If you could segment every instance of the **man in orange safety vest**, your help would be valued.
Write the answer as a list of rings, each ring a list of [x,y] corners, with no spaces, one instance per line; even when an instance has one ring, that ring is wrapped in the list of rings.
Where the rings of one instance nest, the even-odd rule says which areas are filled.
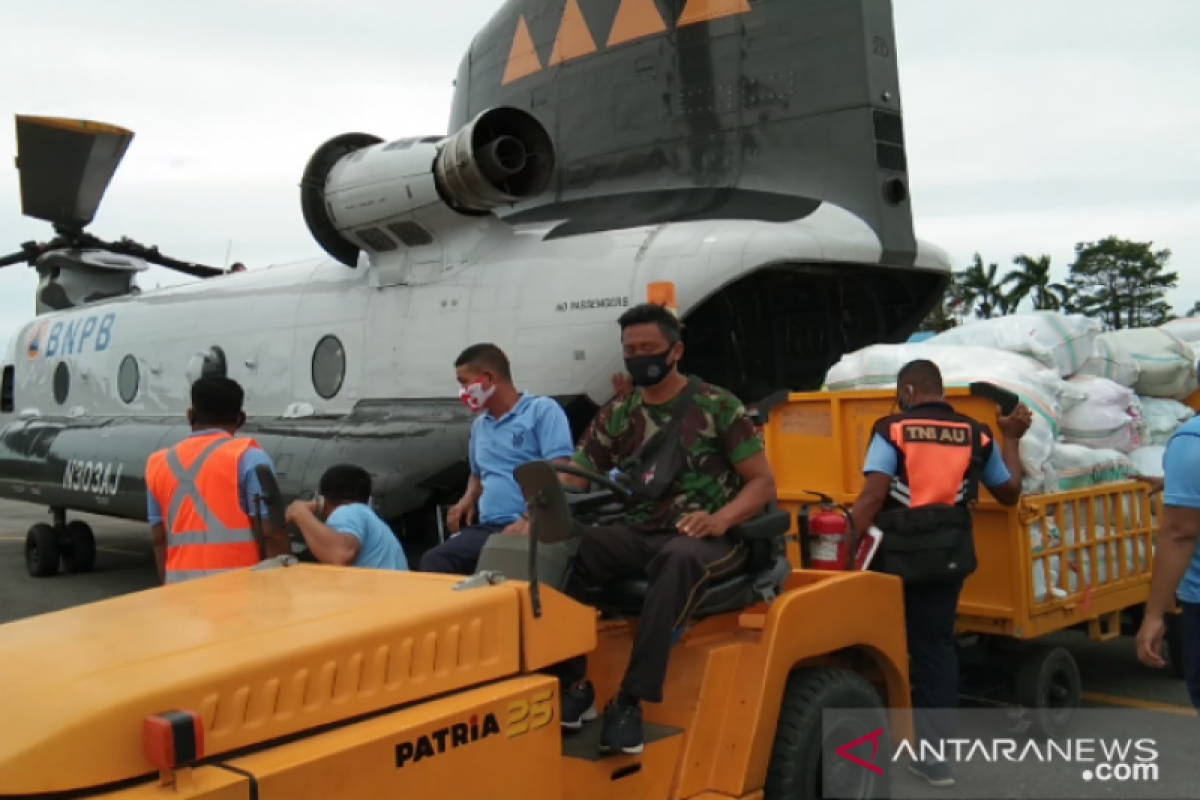
[[[196,379],[191,388],[191,407],[186,414],[193,433],[173,447],[157,451],[149,457],[146,468],[147,510],[160,580],[172,584],[257,564],[260,560],[293,552],[286,531],[271,525],[264,504],[256,504],[255,496],[263,494],[254,468],[264,464],[273,471],[271,460],[252,438],[234,438],[234,434],[245,422],[243,389],[232,379],[212,376]],[[251,523],[251,514],[260,518],[265,554],[260,554]]]

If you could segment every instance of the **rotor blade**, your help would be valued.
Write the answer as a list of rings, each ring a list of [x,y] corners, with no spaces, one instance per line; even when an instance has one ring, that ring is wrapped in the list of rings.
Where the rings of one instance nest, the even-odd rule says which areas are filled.
[[[16,127],[18,151],[17,162],[20,178],[23,214],[69,230],[79,230],[91,223],[106,190],[134,136],[133,132],[113,125],[84,120],[16,115]]]
[[[28,255],[24,252],[19,252],[6,256],[0,257],[0,267],[3,267],[17,264],[28,261]]]
[[[61,238],[57,237],[50,242],[43,245],[33,241],[23,243],[21,251],[0,258],[0,268],[24,262],[30,265],[34,264],[39,256],[58,245],[62,244]]]
[[[195,277],[204,278],[213,277],[225,274],[223,269],[178,260],[162,255],[156,247],[147,247],[128,239],[124,239],[113,243],[102,243],[102,247],[112,253],[139,258],[145,261]]]

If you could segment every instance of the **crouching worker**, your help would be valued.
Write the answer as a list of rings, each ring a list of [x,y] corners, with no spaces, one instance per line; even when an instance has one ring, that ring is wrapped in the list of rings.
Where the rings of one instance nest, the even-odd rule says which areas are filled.
[[[741,403],[724,389],[682,376],[676,368],[683,354],[679,323],[671,312],[660,306],[644,305],[632,308],[619,319],[626,365],[635,390],[602,408],[585,433],[571,461],[582,469],[603,475],[618,467],[636,476],[633,492],[639,499],[620,526],[584,528],[567,594],[582,601],[589,587],[598,587],[645,573],[649,586],[636,631],[629,664],[618,694],[605,708],[600,749],[607,752],[639,753],[643,749],[642,702],[660,703],[674,633],[685,625],[707,583],[745,569],[744,547],[725,536],[728,529],[760,514],[775,497],[775,483],[760,440]],[[594,688],[586,679],[587,661],[582,655],[557,667],[562,686],[561,725],[574,729],[596,717]],[[678,437],[668,446],[651,445],[654,454],[641,452],[649,437],[669,422],[679,412]],[[585,480],[562,474],[562,481],[587,489]]]
[[[368,505],[372,490],[371,476],[364,470],[354,465],[336,465],[326,470],[319,482],[319,497],[313,501],[294,500],[286,512],[287,521],[298,528],[312,554],[320,564],[391,570],[408,570],[407,558],[396,537],[386,523]]]
[[[905,365],[897,376],[899,413],[877,421],[863,467],[866,483],[852,510],[855,531],[863,533],[874,523],[884,534],[871,569],[897,576],[902,580],[916,736],[931,743],[954,738],[952,711],[958,704],[958,664],[954,632],[958,601],[965,579],[976,570],[972,510],[981,481],[1001,504],[1014,505],[1020,500],[1022,473],[1018,442],[1033,422],[1030,410],[1022,404],[997,422],[1006,439],[998,448],[989,427],[955,411],[945,398],[940,369],[931,361],[919,360]],[[935,787],[949,787],[954,783],[948,762],[911,764],[909,769]]]

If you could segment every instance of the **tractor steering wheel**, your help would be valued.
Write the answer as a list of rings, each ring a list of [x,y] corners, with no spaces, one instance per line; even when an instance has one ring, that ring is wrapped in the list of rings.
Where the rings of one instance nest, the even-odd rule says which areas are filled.
[[[606,490],[608,497],[603,498],[605,503],[617,502],[626,510],[632,508],[634,499],[628,490],[607,476],[585,470],[570,464],[560,464],[556,463],[552,465],[557,472],[580,478],[599,485]],[[581,490],[568,484],[563,484],[563,490],[569,494],[588,494],[585,490]],[[585,501],[572,506],[592,506],[593,502]]]

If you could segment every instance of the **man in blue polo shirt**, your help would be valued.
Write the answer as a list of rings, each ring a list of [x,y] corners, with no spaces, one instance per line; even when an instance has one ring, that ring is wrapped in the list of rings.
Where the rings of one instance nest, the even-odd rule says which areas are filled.
[[[470,477],[466,494],[447,514],[447,527],[454,535],[421,557],[420,571],[472,575],[484,546],[491,535],[501,531],[520,532],[525,531],[525,502],[512,473],[518,465],[538,459],[566,463],[574,451],[568,420],[562,407],[552,399],[519,392],[513,384],[509,362],[503,351],[493,344],[476,344],[464,350],[455,363],[462,401],[478,415],[473,424],[469,444]]]
[[[1164,457],[1164,479],[1147,479],[1155,491],[1163,490],[1160,529],[1156,539],[1149,598],[1144,610],[1143,621],[1137,637],[1137,654],[1142,662],[1155,667],[1165,667],[1161,651],[1166,625],[1165,616],[1173,610],[1177,599],[1182,609],[1183,653],[1170,652],[1169,657],[1181,665],[1192,704],[1200,713],[1200,553],[1196,546],[1200,530],[1200,416],[1180,427],[1169,441]]]

